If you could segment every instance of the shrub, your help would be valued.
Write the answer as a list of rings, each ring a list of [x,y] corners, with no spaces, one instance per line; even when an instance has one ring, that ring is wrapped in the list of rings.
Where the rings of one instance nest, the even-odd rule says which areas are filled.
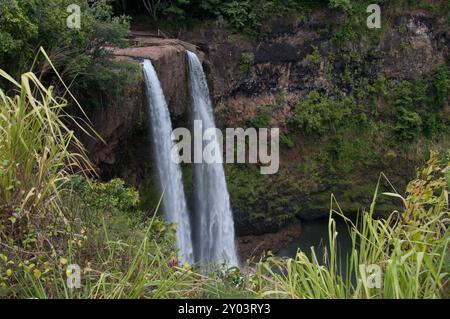
[[[344,12],[348,12],[350,11],[352,7],[351,2],[350,0],[330,0],[329,2],[329,6],[332,8],[338,8],[344,11]]]
[[[33,54],[33,48],[28,45],[34,39],[35,39],[38,33],[38,26],[35,22],[30,20],[25,9],[31,2],[29,1],[24,1],[21,5],[16,1],[2,1],[0,4],[0,65],[5,66],[9,66],[11,71],[12,70],[16,71],[16,67],[11,67],[13,64],[23,65],[28,61]]]
[[[410,111],[402,107],[398,112],[396,118],[396,122],[394,130],[398,135],[401,140],[410,142],[416,140],[420,134],[422,122],[420,115],[418,113]]]
[[[119,179],[114,179],[106,183],[86,179],[82,176],[78,175],[72,178],[72,189],[80,199],[82,203],[86,203],[90,207],[104,212],[107,211],[116,211],[122,213],[128,213],[135,214],[139,212],[139,193],[134,189],[130,187],[126,187],[123,181]]]
[[[312,46],[313,51],[312,53],[308,55],[306,59],[310,62],[315,65],[319,65],[321,61],[321,56],[319,51],[317,47],[318,46]]]
[[[295,146],[295,144],[293,140],[289,135],[284,134],[280,136],[280,142],[284,145],[291,149]]]
[[[446,125],[442,115],[441,109],[448,104],[448,94],[450,87],[450,82],[449,73],[447,67],[442,65],[437,68],[432,76],[424,78],[415,78],[398,82],[393,88],[391,93],[393,109],[395,110],[395,130],[399,133],[399,137],[403,140],[408,141],[414,141],[422,130],[427,137],[431,137],[437,133],[447,130]]]
[[[249,72],[254,63],[254,58],[255,60],[254,54],[251,52],[245,52],[241,54],[241,56],[239,64],[239,68],[241,71],[246,73]]]
[[[238,30],[243,30],[250,26],[254,26],[258,22],[253,20],[255,18],[250,15],[251,5],[250,1],[233,1],[224,5],[224,13],[227,20],[230,25],[234,28]]]
[[[258,108],[256,117],[251,118],[247,121],[250,126],[256,128],[266,128],[269,126],[271,119],[273,105],[267,105],[266,106],[262,106]]]
[[[103,0],[90,1],[86,0],[55,0],[51,1],[29,0],[20,1],[14,0],[8,0],[0,3],[0,49],[0,63],[8,73],[16,77],[30,68],[36,53],[42,45],[49,54],[53,63],[68,83],[78,76],[82,75],[73,85],[72,90],[76,92],[78,83],[85,82],[92,84],[98,84],[102,80],[97,78],[99,68],[105,64],[110,55],[107,48],[111,46],[121,46],[125,44],[124,37],[128,31],[129,25],[127,17],[114,17],[109,1]],[[82,25],[80,29],[69,29],[66,25],[66,19],[70,14],[66,10],[70,4],[78,4],[81,9],[81,19]],[[37,59],[35,73],[52,71],[46,61]]]
[[[401,81],[394,87],[393,94],[393,105],[394,105],[396,109],[400,110],[402,108],[409,110],[407,109],[412,109],[414,106],[413,94],[414,88],[411,82],[407,81]]]
[[[300,103],[295,107],[294,114],[288,122],[300,129],[304,129],[309,134],[313,133],[321,135],[325,133],[327,130],[335,128],[341,124],[344,121],[345,117],[351,114],[351,110],[355,107],[355,100],[351,97],[347,97],[340,100],[336,100],[325,96],[321,96],[317,91],[313,91]]]
[[[450,73],[447,65],[441,65],[437,67],[437,68],[433,76],[432,87],[434,98],[434,109],[438,109],[448,105],[448,97],[450,90]]]
[[[262,27],[263,23],[271,18],[283,15],[299,12],[300,10],[306,2],[293,0],[234,0],[229,2],[225,1],[222,2],[222,13],[225,18],[231,27],[236,30],[256,34],[258,29]]]

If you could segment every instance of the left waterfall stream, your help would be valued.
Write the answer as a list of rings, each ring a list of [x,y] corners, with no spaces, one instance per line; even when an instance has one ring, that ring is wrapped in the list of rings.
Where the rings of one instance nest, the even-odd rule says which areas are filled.
[[[169,111],[161,85],[156,72],[150,60],[144,60],[142,64],[147,92],[151,137],[155,154],[154,158],[161,188],[163,193],[162,206],[167,222],[171,223],[176,225],[176,242],[179,250],[178,257],[180,262],[192,264],[194,260],[192,241],[191,227],[182,178],[181,166],[171,159],[171,151],[174,146],[172,138],[172,125]]]

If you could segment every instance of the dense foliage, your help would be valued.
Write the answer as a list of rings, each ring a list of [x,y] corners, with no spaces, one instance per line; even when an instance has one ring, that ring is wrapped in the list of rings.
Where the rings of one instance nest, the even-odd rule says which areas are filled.
[[[324,134],[328,130],[335,129],[346,117],[350,115],[352,108],[355,108],[355,101],[351,98],[345,98],[341,100],[334,100],[328,97],[321,96],[318,92],[314,91],[309,94],[302,102],[297,105],[294,116],[290,120],[290,122],[299,128],[304,130],[309,134],[313,133]]]
[[[205,20],[218,20],[229,23],[230,26],[236,29],[241,30],[249,29],[261,26],[262,22],[269,17],[298,11],[305,5],[309,5],[311,1],[285,0],[265,0],[261,1],[253,0],[143,0],[136,3],[133,1],[117,1],[118,7],[125,11],[129,10],[141,13],[147,11],[155,22],[161,20],[173,20],[180,24],[195,20],[200,21]],[[328,1],[324,0],[319,2],[325,3]]]
[[[147,13],[156,25],[180,27],[207,20],[216,22],[220,25],[227,26],[235,30],[254,33],[264,26],[265,22],[276,17],[287,16],[301,16],[311,8],[318,7],[328,7],[349,15],[359,11],[364,6],[364,12],[368,4],[411,5],[421,5],[425,7],[430,6],[429,1],[423,0],[419,1],[403,0],[373,0],[369,1],[351,0],[230,0],[141,0],[137,1],[127,0],[115,0],[116,8],[122,12],[137,14]],[[444,1],[440,9],[448,12],[450,6]]]
[[[107,48],[109,46],[124,44],[124,37],[128,30],[128,19],[121,16],[114,16],[110,3],[106,0],[93,1],[83,0],[58,0],[52,1],[30,0],[7,0],[0,2],[0,65],[6,71],[14,76],[17,76],[33,67],[35,72],[42,75],[52,71],[48,64],[41,56],[37,56],[40,47],[44,47],[48,53],[53,63],[67,83],[71,83],[75,78],[79,77],[79,81],[74,81],[73,91],[78,92],[77,88],[95,87],[112,73],[111,67],[108,61],[109,54]],[[80,6],[81,24],[79,29],[67,27],[66,20],[72,12],[66,10],[70,4],[76,4]]]

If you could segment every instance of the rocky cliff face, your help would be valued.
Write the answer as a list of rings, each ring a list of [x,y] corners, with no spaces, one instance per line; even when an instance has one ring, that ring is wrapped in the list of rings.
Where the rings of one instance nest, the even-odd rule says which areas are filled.
[[[190,103],[190,99],[188,91],[186,50],[194,52],[203,60],[203,53],[199,51],[195,45],[180,40],[156,38],[149,36],[144,36],[136,32],[133,41],[135,45],[128,48],[115,50],[114,53],[118,59],[150,59],[158,73],[159,78],[168,104],[174,118],[185,116],[188,113],[187,108]]]
[[[92,138],[84,136],[83,140],[92,161],[99,170],[100,175],[104,178],[108,179],[121,174],[121,167],[139,167],[137,162],[150,155],[148,148],[144,146],[149,143],[146,132],[147,104],[143,80],[141,74],[123,91],[116,94],[102,94],[100,98],[104,102],[99,106],[88,108],[88,116],[99,135],[103,138],[104,142],[96,138]]]
[[[400,80],[431,73],[437,65],[448,62],[449,54],[449,33],[446,22],[419,12],[414,14],[392,16],[389,28],[379,35],[380,39],[374,46],[362,41],[352,47],[338,46],[333,41],[333,33],[342,22],[342,16],[339,20],[330,11],[319,11],[300,21],[284,19],[272,22],[269,32],[259,39],[236,35],[223,29],[201,29],[181,34],[182,38],[197,45],[205,54],[212,84],[212,92],[216,102],[230,108],[240,109],[241,104],[252,104],[250,100],[261,99],[253,103],[257,105],[274,98],[277,92],[283,92],[288,102],[297,102],[312,90],[319,90],[331,94],[335,85],[347,92],[354,88],[344,78],[346,64],[356,71],[354,77],[356,81],[363,79],[371,79],[381,76],[394,80]],[[344,56],[343,52],[358,51],[358,56]],[[330,69],[335,72],[329,74]]]
[[[393,149],[386,140],[389,124],[387,118],[392,115],[387,101],[379,103],[383,108],[373,117],[377,124],[370,136],[363,136],[369,128],[358,128],[331,130],[324,136],[319,137],[300,130],[293,133],[289,123],[297,106],[314,90],[324,96],[335,96],[337,91],[343,96],[356,96],[382,78],[393,83],[406,79],[430,76],[439,64],[449,64],[450,35],[446,22],[420,11],[409,14],[392,13],[389,17],[389,26],[375,34],[365,33],[366,38],[338,44],[336,34],[344,18],[337,18],[325,10],[316,12],[301,20],[287,19],[272,22],[265,34],[256,38],[235,34],[220,28],[198,29],[180,34],[180,40],[156,39],[137,34],[134,47],[116,51],[117,58],[135,63],[135,59],[148,58],[152,60],[158,73],[176,126],[186,126],[189,120],[190,99],[188,89],[185,50],[195,51],[203,58],[216,108],[216,119],[221,127],[247,127],[256,125],[268,116],[266,125],[280,128],[286,139],[281,150],[281,168],[278,174],[271,176],[260,176],[254,166],[227,165],[226,170],[238,234],[245,235],[275,231],[295,218],[314,218],[328,215],[330,194],[334,193],[344,210],[354,212],[370,204],[373,190],[381,170],[387,174],[393,183],[402,188],[426,154],[417,144],[400,149]],[[145,93],[141,77],[119,101],[108,97],[106,109],[93,110],[92,119],[108,145],[89,143],[89,150],[106,178],[119,175],[135,185],[146,185],[151,167],[148,148]],[[380,210],[389,209],[389,201],[381,201]]]
[[[132,184],[138,185],[150,175],[152,158],[150,143],[148,136],[148,105],[142,73],[139,63],[141,59],[150,59],[158,73],[159,78],[175,123],[183,124],[188,121],[190,98],[188,91],[186,56],[186,49],[195,52],[203,59],[203,55],[194,45],[175,39],[164,39],[147,36],[137,33],[131,41],[135,44],[128,48],[114,50],[114,54],[117,61],[132,64],[136,67],[126,69],[132,81],[120,92],[102,92],[99,97],[101,101],[100,106],[87,108],[89,112],[88,116],[94,124],[95,128],[106,143],[89,138],[85,138],[85,144],[94,163],[98,167],[103,178],[108,179],[118,175]]]
[[[216,117],[222,127],[247,127],[263,120],[262,115],[269,114],[267,126],[278,127],[289,140],[281,150],[281,171],[272,177],[256,176],[253,170],[232,167],[227,169],[232,202],[240,234],[257,234],[266,231],[273,231],[290,222],[294,216],[309,219],[328,216],[331,192],[335,195],[342,208],[349,213],[368,207],[380,173],[384,172],[399,190],[403,189],[406,181],[414,175],[415,169],[427,155],[427,151],[416,145],[410,145],[401,150],[388,146],[388,129],[383,128],[369,137],[361,138],[364,128],[349,129],[343,134],[332,130],[324,137],[315,136],[303,131],[293,133],[289,123],[297,106],[314,90],[324,96],[344,95],[355,96],[368,89],[367,84],[382,79],[394,84],[406,79],[429,77],[440,63],[448,65],[450,32],[446,21],[419,11],[409,14],[401,14],[394,12],[387,18],[389,26],[378,32],[366,32],[363,37],[338,43],[336,34],[343,21],[343,17],[337,18],[326,10],[315,13],[302,20],[288,19],[273,21],[267,33],[257,39],[233,34],[222,29],[195,30],[181,35],[183,39],[197,45],[205,54],[205,60],[211,81],[211,89],[216,105]],[[387,96],[385,101],[378,104],[385,105],[374,118],[377,128],[391,125],[386,117],[393,117]],[[378,208],[380,213],[389,212],[391,200],[380,198]],[[334,155],[337,147],[344,148],[339,155]]]

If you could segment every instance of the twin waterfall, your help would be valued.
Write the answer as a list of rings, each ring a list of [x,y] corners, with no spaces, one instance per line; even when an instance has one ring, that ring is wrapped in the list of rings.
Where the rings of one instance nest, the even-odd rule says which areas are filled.
[[[174,145],[172,138],[172,126],[169,112],[162,89],[154,68],[149,60],[144,60],[143,66],[148,95],[150,114],[150,124],[152,132],[156,166],[161,186],[163,190],[163,209],[168,222],[176,224],[176,239],[179,250],[179,257],[181,262],[198,263],[202,266],[207,266],[211,263],[225,264],[230,267],[238,264],[234,239],[234,227],[229,196],[222,164],[208,164],[204,162],[194,165],[194,198],[193,213],[189,214],[184,191],[180,166],[171,160],[171,150]],[[211,101],[205,75],[200,61],[194,53],[188,52],[190,86],[192,98],[192,120],[202,120],[203,130],[215,127]],[[201,152],[205,144],[198,145],[194,141],[194,148],[202,147]]]

